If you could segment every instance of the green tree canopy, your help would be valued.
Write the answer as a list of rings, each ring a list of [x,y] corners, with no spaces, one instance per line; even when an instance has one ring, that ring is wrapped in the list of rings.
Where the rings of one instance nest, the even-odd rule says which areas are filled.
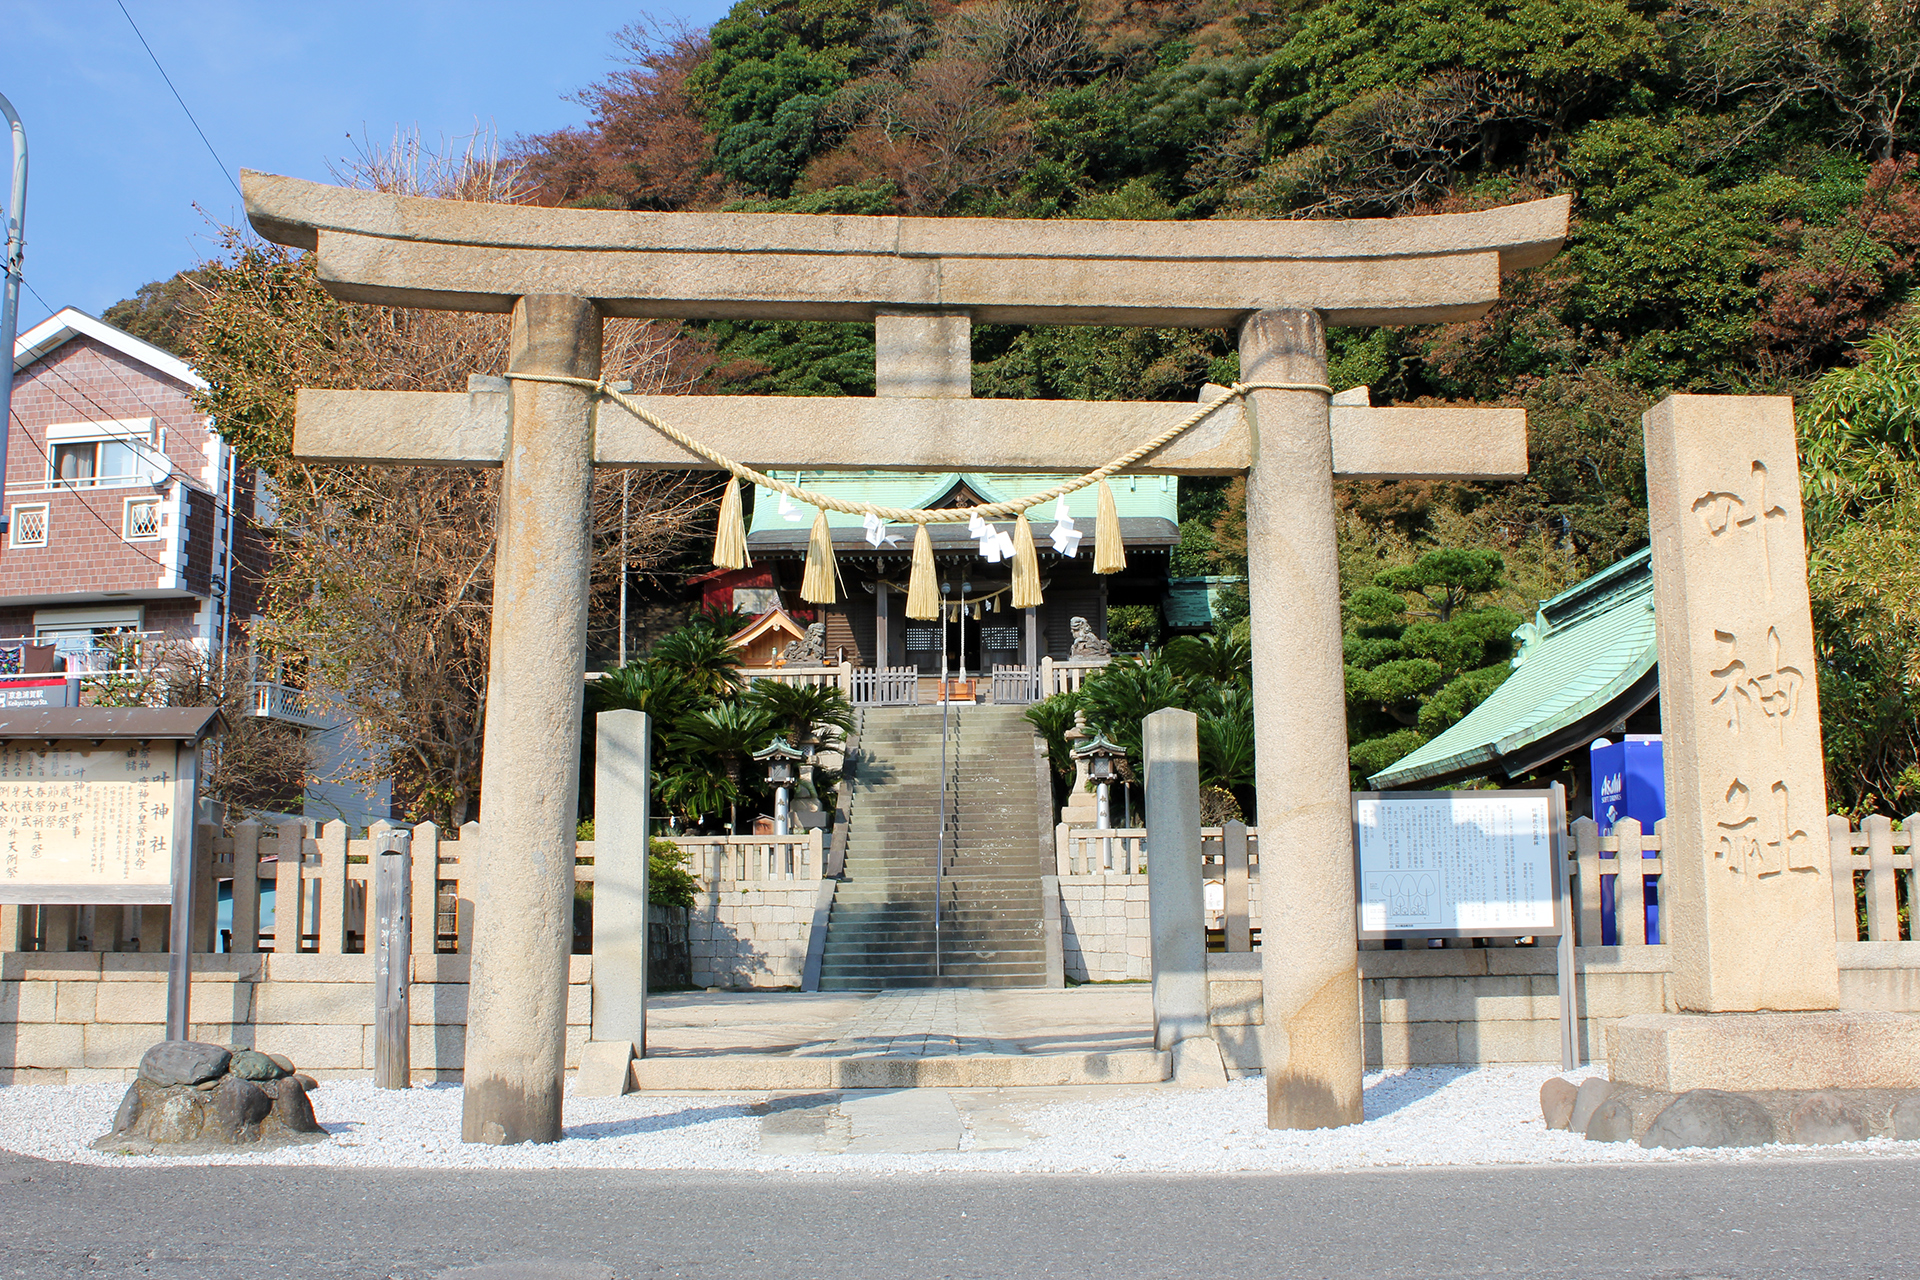
[[[1442,547],[1425,553],[1412,563],[1376,573],[1372,585],[1355,592],[1348,600],[1345,646],[1350,756],[1357,786],[1363,786],[1366,776],[1383,768],[1464,716],[1505,679],[1512,650],[1511,633],[1523,620],[1511,610],[1481,600],[1503,585],[1504,559],[1492,551]]]

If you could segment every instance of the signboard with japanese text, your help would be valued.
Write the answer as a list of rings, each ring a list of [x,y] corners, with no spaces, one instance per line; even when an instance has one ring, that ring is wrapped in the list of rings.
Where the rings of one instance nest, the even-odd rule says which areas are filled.
[[[0,742],[0,902],[170,902],[180,800],[179,743],[168,741],[66,741],[50,744],[15,740]]]
[[[1562,931],[1560,858],[1564,848],[1565,816],[1556,791],[1355,792],[1353,806],[1358,935],[1362,939],[1554,936]]]
[[[67,678],[53,677],[18,679],[0,681],[0,709],[37,708],[42,707],[51,708],[66,707],[73,703],[74,686]]]

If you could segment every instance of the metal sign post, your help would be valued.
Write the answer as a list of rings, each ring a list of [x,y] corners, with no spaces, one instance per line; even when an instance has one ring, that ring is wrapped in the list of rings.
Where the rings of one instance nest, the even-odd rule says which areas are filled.
[[[1562,1069],[1576,1067],[1576,981],[1571,924],[1568,843],[1564,789],[1558,783],[1542,790],[1353,793],[1357,936],[1362,939],[1505,938],[1556,937]]]

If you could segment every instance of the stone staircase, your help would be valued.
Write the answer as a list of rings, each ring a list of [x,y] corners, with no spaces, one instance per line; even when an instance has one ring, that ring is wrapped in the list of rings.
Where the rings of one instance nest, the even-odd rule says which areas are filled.
[[[947,770],[942,777],[942,716],[940,708],[869,708],[863,712],[858,753],[848,773],[850,823],[843,880],[837,887],[828,923],[819,989],[847,991],[930,986],[1041,986],[1047,981],[1041,898],[1043,805],[1042,782],[1035,759],[1037,738],[1019,706],[951,707],[946,718]],[[942,789],[948,793],[944,873],[936,880]],[[940,901],[937,968],[935,917],[936,884]]]

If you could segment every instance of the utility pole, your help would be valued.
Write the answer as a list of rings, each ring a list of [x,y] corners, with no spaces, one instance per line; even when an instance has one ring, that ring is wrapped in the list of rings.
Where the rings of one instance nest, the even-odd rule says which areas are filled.
[[[7,212],[4,269],[4,294],[0,301],[0,338],[4,339],[7,358],[0,366],[0,494],[4,493],[14,363],[12,355],[17,334],[18,312],[24,250],[24,213],[28,168],[27,142],[23,124],[6,97],[0,94],[0,113],[9,125],[12,142],[12,170]],[[4,502],[0,502],[0,535],[8,529],[9,514]]]

